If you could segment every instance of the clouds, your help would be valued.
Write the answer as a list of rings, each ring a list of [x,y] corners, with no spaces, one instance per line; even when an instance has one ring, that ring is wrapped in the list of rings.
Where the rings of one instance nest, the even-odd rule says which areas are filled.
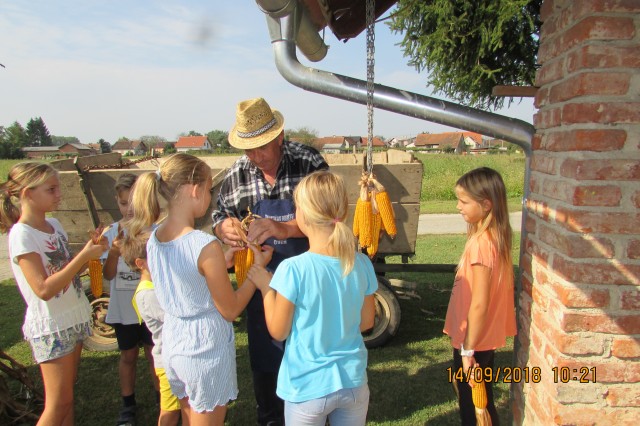
[[[0,61],[7,69],[0,68],[0,125],[9,125],[15,121],[25,123],[32,117],[42,116],[52,135],[76,136],[85,144],[103,138],[111,142],[122,136],[136,138],[145,135],[159,135],[173,141],[179,133],[191,130],[206,132],[214,129],[227,130],[232,126],[237,101],[261,95],[284,113],[289,128],[305,126],[315,129],[322,135],[366,133],[366,111],[364,106],[304,91],[287,83],[276,70],[264,15],[253,2],[231,2],[152,0],[124,1],[67,0],[63,3],[40,0],[13,2],[0,0]],[[379,83],[429,95],[424,83],[427,79],[408,67],[394,39],[384,25],[377,25],[376,76]],[[362,79],[365,75],[364,37],[342,44],[327,30],[327,40],[331,47],[328,56],[313,67]],[[438,127],[430,123],[377,110],[375,133],[391,137],[399,134],[406,135]],[[530,122],[533,109],[523,112]]]

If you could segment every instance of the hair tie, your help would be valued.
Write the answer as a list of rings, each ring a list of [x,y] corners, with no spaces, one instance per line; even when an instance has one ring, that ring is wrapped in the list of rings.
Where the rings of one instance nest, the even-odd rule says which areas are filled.
[[[161,173],[160,169],[157,169],[155,172],[156,177],[156,181],[161,181],[162,177],[161,178]]]
[[[338,218],[334,218],[332,221],[332,222],[334,225],[342,221]]]

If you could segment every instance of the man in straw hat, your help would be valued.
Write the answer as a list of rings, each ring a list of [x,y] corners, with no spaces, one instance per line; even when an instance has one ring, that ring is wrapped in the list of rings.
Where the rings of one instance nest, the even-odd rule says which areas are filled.
[[[214,234],[224,243],[231,246],[239,245],[241,240],[233,225],[251,212],[261,217],[251,223],[247,236],[250,242],[274,246],[274,254],[267,268],[273,272],[282,260],[308,250],[308,241],[296,224],[293,191],[301,179],[314,171],[328,169],[328,165],[316,149],[299,143],[286,141],[284,137],[284,118],[280,112],[272,109],[263,98],[244,100],[237,105],[235,124],[229,134],[229,142],[233,147],[243,150],[245,154],[234,163],[224,178],[217,201],[217,210],[212,213]],[[283,353],[283,345],[273,340],[267,331],[261,294],[258,290],[247,306],[249,349],[257,407],[258,424],[274,426],[284,424],[284,403],[276,395],[277,376]]]

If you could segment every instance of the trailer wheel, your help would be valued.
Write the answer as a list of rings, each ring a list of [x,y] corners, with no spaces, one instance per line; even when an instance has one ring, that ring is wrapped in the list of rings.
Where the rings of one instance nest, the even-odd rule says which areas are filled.
[[[372,330],[363,334],[365,344],[367,348],[374,348],[382,346],[390,340],[397,332],[401,318],[401,312],[398,300],[387,279],[381,276],[377,276],[378,282],[378,289],[374,295],[376,312],[374,326]]]
[[[115,330],[108,324],[105,321],[109,303],[109,297],[102,297],[89,302],[92,309],[91,320],[91,324],[93,335],[87,338],[83,343],[84,348],[93,351],[114,351],[118,350],[117,340],[115,334]]]

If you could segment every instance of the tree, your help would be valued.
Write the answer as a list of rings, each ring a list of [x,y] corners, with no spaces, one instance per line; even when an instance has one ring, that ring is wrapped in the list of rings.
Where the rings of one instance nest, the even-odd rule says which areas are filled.
[[[173,154],[177,152],[176,148],[174,143],[167,143],[163,151],[163,154]]]
[[[61,146],[68,143],[71,144],[80,144],[80,140],[76,137],[72,136],[58,136],[52,135],[51,137],[52,141],[52,145],[57,146]]]
[[[98,143],[100,147],[100,152],[103,154],[112,152],[112,149],[111,144],[108,143],[108,142],[101,138],[98,142]]]
[[[228,132],[220,130],[212,130],[206,134],[207,138],[214,149],[215,150],[222,153],[229,152],[231,147],[228,141]]]
[[[44,122],[40,116],[36,118],[32,118],[27,124],[26,128],[27,142],[28,146],[33,146],[37,147],[44,146],[51,146],[53,145],[51,136]]]
[[[314,141],[318,138],[318,132],[315,130],[308,127],[303,126],[296,129],[285,130],[285,139],[289,140],[293,140],[307,145],[312,146]]]
[[[168,141],[167,140],[161,136],[140,136],[140,141],[144,143],[149,149],[149,154],[154,147],[159,144],[163,144]]]
[[[26,144],[27,140],[26,132],[20,123],[16,121],[11,126],[4,128],[0,135],[0,158],[7,159],[20,159],[25,157],[24,152],[20,149]]]
[[[392,31],[405,34],[400,44],[406,57],[410,58],[408,63],[419,71],[428,70],[427,85],[432,86],[434,90],[464,104],[481,108],[501,108],[505,99],[501,97],[491,97],[492,88],[496,85],[534,85],[541,22],[539,17],[542,0],[399,0],[397,12],[389,24]]]

